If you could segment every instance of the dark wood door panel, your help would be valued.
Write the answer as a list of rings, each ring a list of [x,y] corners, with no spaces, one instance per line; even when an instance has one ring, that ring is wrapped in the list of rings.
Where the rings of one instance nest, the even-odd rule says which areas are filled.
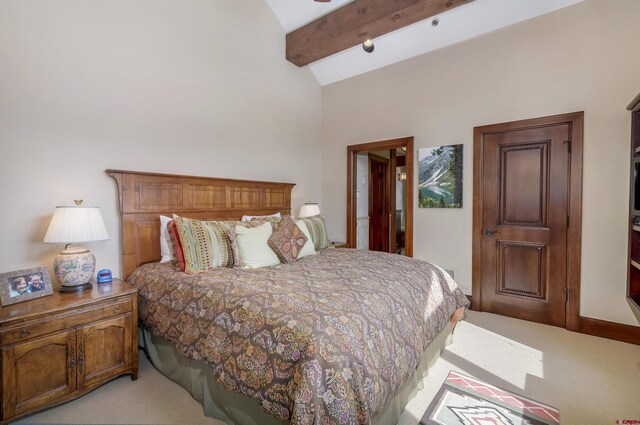
[[[537,226],[546,226],[547,211],[548,159],[548,147],[550,140],[540,142],[500,146],[500,182],[499,207],[500,217],[498,221],[498,225]]]
[[[498,263],[502,266],[498,271],[498,283],[497,292],[500,294],[542,299],[546,298],[547,255],[548,255],[547,245],[504,241],[499,241],[499,254]]]

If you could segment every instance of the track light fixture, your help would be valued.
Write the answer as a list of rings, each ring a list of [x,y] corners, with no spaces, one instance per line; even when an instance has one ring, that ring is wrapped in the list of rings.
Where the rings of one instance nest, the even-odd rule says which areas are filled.
[[[365,52],[369,53],[373,52],[375,47],[372,40],[370,39],[366,39],[362,44],[362,46]]]

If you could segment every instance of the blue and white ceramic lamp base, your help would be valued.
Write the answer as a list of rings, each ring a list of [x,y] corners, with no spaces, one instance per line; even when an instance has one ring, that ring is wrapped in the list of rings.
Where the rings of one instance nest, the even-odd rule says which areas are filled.
[[[80,247],[76,247],[66,249],[57,255],[54,261],[54,272],[61,285],[60,292],[72,292],[81,291],[92,287],[91,281],[95,271],[95,257],[88,249]]]

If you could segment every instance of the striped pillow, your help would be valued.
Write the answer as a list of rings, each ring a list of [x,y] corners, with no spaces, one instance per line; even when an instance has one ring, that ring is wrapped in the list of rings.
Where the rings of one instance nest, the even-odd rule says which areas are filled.
[[[331,246],[331,242],[328,237],[325,221],[322,215],[317,215],[309,217],[299,218],[299,220],[302,220],[307,227],[314,245],[316,251],[327,248]]]
[[[205,271],[211,270],[217,267],[223,267],[232,266],[234,261],[231,243],[227,235],[228,230],[240,222],[236,221],[204,221],[175,216],[174,219],[182,248],[185,265],[185,272],[189,274],[194,274]]]

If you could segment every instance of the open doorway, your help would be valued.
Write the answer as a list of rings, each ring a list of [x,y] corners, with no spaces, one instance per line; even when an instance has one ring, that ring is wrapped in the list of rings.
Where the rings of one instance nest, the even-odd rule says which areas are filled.
[[[411,189],[413,184],[413,137],[403,138],[348,146],[347,205],[347,245],[353,248],[388,252],[411,256],[413,252],[413,210],[413,198]]]

